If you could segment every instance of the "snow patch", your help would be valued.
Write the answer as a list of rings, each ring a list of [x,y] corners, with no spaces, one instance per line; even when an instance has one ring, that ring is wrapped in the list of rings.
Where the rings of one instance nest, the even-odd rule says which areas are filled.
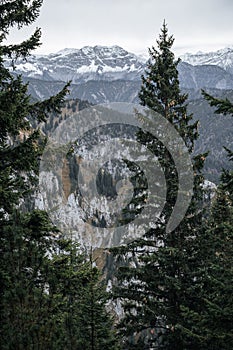
[[[43,74],[43,71],[37,67],[38,66],[29,62],[25,62],[27,63],[22,63],[17,65],[17,70],[19,70],[23,72],[28,72],[26,73],[32,72],[36,74],[41,75]]]

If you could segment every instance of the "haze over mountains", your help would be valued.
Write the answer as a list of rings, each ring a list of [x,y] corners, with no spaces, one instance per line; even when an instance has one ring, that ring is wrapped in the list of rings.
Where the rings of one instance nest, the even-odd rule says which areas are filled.
[[[71,90],[68,98],[84,100],[94,104],[110,102],[124,102],[139,103],[138,94],[141,83],[141,77],[146,67],[146,58],[129,52],[118,46],[107,47],[103,46],[87,46],[80,49],[67,49],[48,55],[31,55],[27,61],[18,60],[15,65],[15,72],[21,74],[24,80],[29,82],[29,92],[35,99],[45,99],[61,90],[67,80],[72,80]],[[214,110],[202,98],[200,90],[204,89],[212,94],[223,98],[228,97],[233,101],[233,46],[216,52],[191,54],[184,54],[178,67],[179,71],[179,77],[181,89],[189,94],[189,111],[194,113],[194,119],[200,120],[200,137],[196,146],[197,152],[204,152],[210,149],[210,154],[206,163],[208,178],[215,181],[222,167],[227,166],[226,156],[223,150],[223,145],[232,149],[232,135],[233,125],[231,116],[220,117],[214,114]],[[11,66],[11,60],[7,60],[6,65]]]

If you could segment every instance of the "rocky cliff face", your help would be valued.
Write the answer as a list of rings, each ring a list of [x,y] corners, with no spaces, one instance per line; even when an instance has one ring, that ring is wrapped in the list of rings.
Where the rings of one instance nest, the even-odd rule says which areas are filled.
[[[79,113],[75,112],[72,106],[72,113],[61,120],[60,124],[55,129],[53,122],[50,131],[48,127],[42,126],[42,130],[46,131],[49,137],[49,141],[42,158],[40,166],[40,191],[36,200],[36,206],[49,212],[54,223],[67,235],[75,237],[82,246],[103,248],[116,246],[127,242],[129,236],[131,241],[140,233],[134,224],[126,223],[126,218],[122,216],[121,211],[137,197],[144,201],[143,188],[139,187],[136,193],[132,187],[132,183],[128,180],[134,175],[123,159],[133,162],[144,162],[148,160],[143,152],[137,150],[137,146],[132,146],[132,142],[136,142],[136,132],[137,128],[127,111],[113,110],[102,106],[86,108]],[[127,213],[131,210],[130,204]],[[125,224],[121,224],[123,219]]]
[[[138,93],[141,83],[140,78],[145,68],[145,60],[116,46],[110,47],[94,46],[96,47],[86,47],[79,50],[73,49],[67,49],[57,53],[45,56],[31,56],[27,62],[21,61],[16,62],[15,72],[22,74],[25,81],[29,81],[29,91],[34,98],[43,99],[58,92],[67,80],[72,79],[71,93],[69,97],[75,99],[68,101],[61,117],[52,116],[46,125],[42,127],[45,133],[53,132],[68,118],[73,116],[81,107],[88,107],[88,102],[78,102],[79,108],[75,102],[77,97],[95,104],[114,102],[127,102],[138,103]],[[223,146],[232,148],[231,130],[233,129],[232,118],[216,116],[206,102],[204,102],[200,94],[200,88],[207,88],[212,94],[233,99],[232,91],[233,87],[233,82],[230,65],[231,50],[224,53],[218,53],[196,59],[192,61],[190,57],[183,58],[188,62],[180,62],[179,67],[179,74],[181,86],[184,92],[189,92],[189,106],[190,112],[194,112],[194,118],[200,119],[200,137],[196,146],[196,153],[210,151],[210,155],[207,161],[206,173],[209,180],[216,181],[221,168],[226,166],[225,156],[223,150]],[[44,179],[46,184],[50,183],[50,197],[47,201],[54,199],[53,206],[62,204],[62,200],[66,205],[66,209],[58,212],[57,217],[66,227],[68,210],[70,224],[77,220],[78,231],[82,231],[79,219],[79,210],[76,194],[77,170],[80,165],[79,157],[74,157],[72,161],[65,158],[59,180],[55,179],[52,173],[46,172]],[[93,244],[98,245],[102,238],[95,233],[95,229],[92,227],[85,231],[90,239],[84,236],[84,240],[89,246]],[[45,208],[45,204],[42,199],[38,199],[38,205]],[[227,54],[228,65],[223,65],[225,54]],[[58,190],[62,184],[62,193]],[[10,66],[10,60],[5,63]],[[58,192],[60,197],[55,198]],[[99,242],[94,243],[93,239]]]
[[[147,187],[142,176],[140,188],[135,192],[133,180],[128,181],[134,174],[122,159],[126,159],[132,163],[141,164],[141,169],[148,172],[148,165],[152,164],[144,150],[140,148],[135,158],[131,158],[130,147],[135,140],[133,124],[127,113],[115,112],[111,110],[111,116],[110,121],[115,123],[109,123],[107,112],[103,105],[100,110],[104,117],[102,124],[98,121],[97,107],[88,108],[87,104],[82,105],[80,101],[68,101],[59,120],[54,115],[42,129],[51,138],[44,153],[40,170],[40,184],[41,192],[36,201],[37,206],[50,212],[54,223],[66,234],[76,238],[82,246],[88,248],[92,247],[103,248],[115,246],[127,242],[126,237],[137,238],[138,231],[133,222],[127,220],[127,217],[121,213],[124,208],[132,214],[136,211],[140,216],[147,199]],[[227,142],[231,142],[230,131],[233,127],[232,118],[221,120],[217,115],[215,122],[229,125],[226,130],[229,134],[219,146],[213,126],[212,115],[207,118],[209,105],[200,101],[203,112],[203,122],[207,123],[208,132],[201,135],[203,144],[197,144],[198,152],[208,150],[205,140],[213,148],[211,158],[213,162],[224,144],[230,147]],[[137,195],[137,204],[140,197],[141,204],[136,208],[133,203]],[[199,108],[195,101],[190,102],[192,109]],[[216,168],[209,162],[209,171]],[[133,149],[134,157],[138,146],[137,144]],[[126,223],[127,231],[123,227],[121,222]],[[81,116],[79,107],[84,108]],[[156,206],[152,215],[157,211]],[[162,191],[159,196],[163,198]],[[219,123],[219,129],[223,129]],[[122,139],[118,144],[118,138]]]

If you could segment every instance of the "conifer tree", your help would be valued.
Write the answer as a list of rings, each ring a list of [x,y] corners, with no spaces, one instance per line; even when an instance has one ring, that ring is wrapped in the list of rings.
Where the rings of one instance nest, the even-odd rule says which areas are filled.
[[[8,45],[6,40],[12,26],[20,29],[25,25],[33,23],[38,16],[43,0],[2,0],[0,4],[0,160],[0,300],[1,314],[0,347],[4,350],[80,349],[99,349],[99,345],[93,348],[89,347],[89,339],[85,335],[83,327],[83,318],[88,317],[88,309],[85,317],[83,310],[90,301],[89,292],[91,288],[95,289],[99,276],[91,267],[74,243],[64,238],[51,223],[46,212],[33,209],[33,195],[37,187],[38,180],[39,162],[46,141],[40,133],[39,127],[33,127],[46,120],[50,113],[59,113],[69,86],[68,83],[61,92],[43,101],[33,102],[28,94],[27,85],[23,83],[21,77],[16,75],[4,66],[4,61],[9,57],[12,61],[12,68],[18,58],[26,59],[30,52],[40,45],[40,32],[38,28],[31,37],[20,44]],[[102,317],[102,333],[99,332],[96,338],[103,348],[104,340],[109,349],[115,349],[111,331],[111,321],[105,313],[103,302],[95,299],[94,304],[96,308],[101,306]],[[102,337],[105,326],[106,341]]]
[[[212,203],[210,215],[207,219],[205,226],[199,238],[199,258],[202,263],[199,268],[196,281],[202,287],[199,300],[201,306],[198,312],[187,310],[187,318],[189,321],[186,326],[188,330],[190,324],[197,324],[193,330],[195,336],[199,343],[199,349],[204,350],[211,349],[215,350],[219,349],[230,350],[233,345],[233,330],[232,326],[233,310],[232,288],[233,274],[232,264],[233,246],[233,174],[231,170],[223,170],[221,180]],[[203,95],[210,103],[210,105],[216,107],[216,113],[221,114],[229,114],[233,116],[233,104],[227,99],[217,99],[203,91]],[[229,161],[232,161],[232,151],[227,149]]]
[[[226,99],[222,99],[216,98],[207,93],[206,91],[202,90],[202,94],[207,101],[209,102],[210,106],[215,107],[216,107],[215,112],[215,113],[220,114],[226,115],[228,114],[233,116],[233,105],[231,101],[227,98]]]
[[[132,266],[122,266],[119,270],[118,280],[119,284],[116,288],[116,296],[122,299],[125,314],[120,326],[121,334],[125,335],[125,342],[124,349],[198,349],[197,344],[191,332],[187,333],[185,329],[186,320],[183,310],[187,307],[198,308],[198,301],[196,297],[195,272],[199,263],[196,258],[196,241],[201,229],[203,192],[201,186],[203,179],[201,171],[206,154],[193,157],[193,167],[195,171],[194,184],[194,194],[189,208],[183,220],[177,228],[171,232],[166,232],[166,226],[174,206],[178,185],[178,177],[174,162],[163,144],[148,133],[140,132],[138,140],[151,149],[157,156],[165,174],[167,186],[167,201],[163,211],[157,222],[157,227],[149,230],[143,239],[134,242],[127,247],[116,249],[117,254],[121,251],[121,259],[133,262]],[[164,22],[158,41],[157,39],[158,51],[153,47],[149,50],[150,58],[145,74],[142,78],[142,85],[139,96],[142,105],[158,113],[171,122],[183,139],[189,152],[193,151],[194,143],[198,136],[197,123],[192,123],[192,115],[187,114],[187,95],[181,93],[180,89],[177,66],[180,60],[176,60],[171,50],[174,41],[173,37],[168,35],[167,26]]]
[[[67,92],[68,83],[59,94],[41,102],[31,103],[30,98],[27,93],[27,84],[23,84],[21,77],[13,75],[4,65],[4,60],[8,58],[12,59],[12,65],[14,68],[14,63],[19,57],[26,59],[30,52],[40,45],[40,31],[38,28],[30,38],[17,45],[8,45],[4,43],[12,27],[17,26],[19,29],[25,25],[28,25],[35,21],[39,14],[39,10],[42,4],[41,0],[34,1],[2,1],[0,5],[0,93],[0,107],[1,129],[0,135],[1,167],[0,182],[1,180],[1,219],[10,214],[21,199],[26,197],[27,194],[36,184],[37,179],[35,175],[38,171],[38,159],[43,149],[43,142],[40,137],[38,128],[34,130],[31,126],[31,121],[41,122],[46,120],[49,112],[53,111],[58,112]]]
[[[232,189],[232,171],[226,171],[224,170],[221,177],[221,181],[216,191],[211,207],[210,215],[206,219],[206,221],[199,239],[197,254],[199,258],[200,264],[196,276],[196,285],[199,285],[198,292],[199,306],[198,310],[185,308],[184,311],[187,320],[186,327],[186,331],[192,333],[198,345],[198,349],[203,350],[211,349],[215,350],[219,349],[230,350],[233,345],[233,329],[232,325],[233,309],[232,287],[233,275],[232,263],[233,243],[233,212]]]
[[[231,115],[233,118],[233,103],[228,99],[219,99],[212,96],[203,90],[202,89],[202,93],[205,99],[209,102],[210,106],[215,107],[216,107],[215,113],[220,114],[227,115]],[[231,198],[232,201],[233,199],[233,171],[223,169],[223,171],[221,177],[221,186],[226,190],[227,190]],[[224,148],[227,153],[228,158],[231,163],[233,160],[233,150],[227,149],[225,146]]]
[[[218,189],[213,202],[211,210],[211,214],[200,237],[199,250],[198,255],[201,262],[195,283],[201,287],[199,291],[199,302],[200,306],[198,310],[184,310],[187,318],[186,328],[187,332],[192,331],[193,335],[196,339],[199,349],[204,350],[211,349],[215,350],[219,349],[230,350],[233,345],[233,330],[232,325],[233,309],[232,286],[233,276],[232,263],[233,241],[233,205],[228,192],[224,190],[221,183]]]
[[[113,319],[106,311],[106,304],[109,297],[104,284],[100,279],[100,271],[94,266],[95,262],[93,260],[92,254],[91,252],[89,263],[88,278],[88,282],[82,295],[81,294],[78,300],[79,320],[79,333],[80,335],[78,341],[78,349],[97,350],[115,350],[119,349],[119,342],[116,333],[113,329]]]
[[[54,230],[44,214],[22,214],[22,203],[26,201],[37,185],[38,161],[42,151],[44,142],[40,135],[39,129],[32,129],[30,121],[36,120],[38,122],[45,120],[49,112],[59,110],[67,91],[67,86],[56,96],[52,97],[45,101],[32,103],[27,93],[27,85],[23,83],[21,77],[13,74],[4,66],[4,59],[10,58],[14,68],[14,62],[19,58],[26,58],[30,52],[39,45],[40,33],[39,29],[28,39],[20,44],[8,45],[6,40],[11,28],[16,26],[20,29],[25,25],[31,24],[38,16],[42,1],[1,1],[0,8],[0,137],[0,156],[1,160],[0,171],[0,226],[1,260],[0,265],[1,293],[1,324],[3,325],[1,333],[1,349],[26,349],[33,348],[32,341],[32,328],[41,327],[40,321],[35,313],[37,309],[42,319],[43,292],[44,284],[37,281],[41,272],[42,265],[46,262],[46,256],[50,248],[51,239],[46,241],[45,235],[49,236]],[[33,221],[35,226],[29,228]]]

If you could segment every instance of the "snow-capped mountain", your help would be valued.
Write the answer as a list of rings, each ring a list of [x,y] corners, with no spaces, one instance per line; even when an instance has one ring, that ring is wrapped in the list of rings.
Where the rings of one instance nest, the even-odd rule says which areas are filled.
[[[220,67],[231,73],[233,73],[233,46],[226,48],[213,52],[206,53],[200,52],[195,53],[197,54],[193,54],[187,53],[180,57],[183,61],[195,66],[198,65],[215,65]]]
[[[27,61],[17,60],[15,64],[15,72],[21,74],[25,82],[29,81],[29,91],[32,96],[37,99],[44,99],[58,92],[63,86],[65,81],[71,80],[72,82],[70,97],[85,100],[95,104],[110,102],[138,102],[138,94],[141,84],[141,76],[145,70],[147,57],[131,53],[118,46],[113,46],[109,47],[103,46],[86,46],[80,49],[65,49],[53,54],[45,55],[33,55],[28,58]],[[203,88],[208,89],[233,90],[233,48],[221,50],[214,53],[193,55],[187,54],[183,56],[183,61],[178,65],[180,85],[182,89],[188,89],[194,91],[198,91]],[[9,68],[12,64],[11,60],[6,60],[6,64]]]
[[[116,80],[123,79],[132,80],[139,79],[144,69],[145,59],[141,57],[129,52],[118,46],[113,46],[109,47],[103,46],[86,46],[80,49],[65,49],[53,54],[39,56],[35,55],[30,56],[27,60],[28,61],[18,60],[15,67],[16,72],[21,74],[27,77],[40,79],[49,81],[53,80],[64,81],[71,80],[75,83],[80,83],[92,80]],[[9,59],[6,64],[10,66],[11,62]]]

